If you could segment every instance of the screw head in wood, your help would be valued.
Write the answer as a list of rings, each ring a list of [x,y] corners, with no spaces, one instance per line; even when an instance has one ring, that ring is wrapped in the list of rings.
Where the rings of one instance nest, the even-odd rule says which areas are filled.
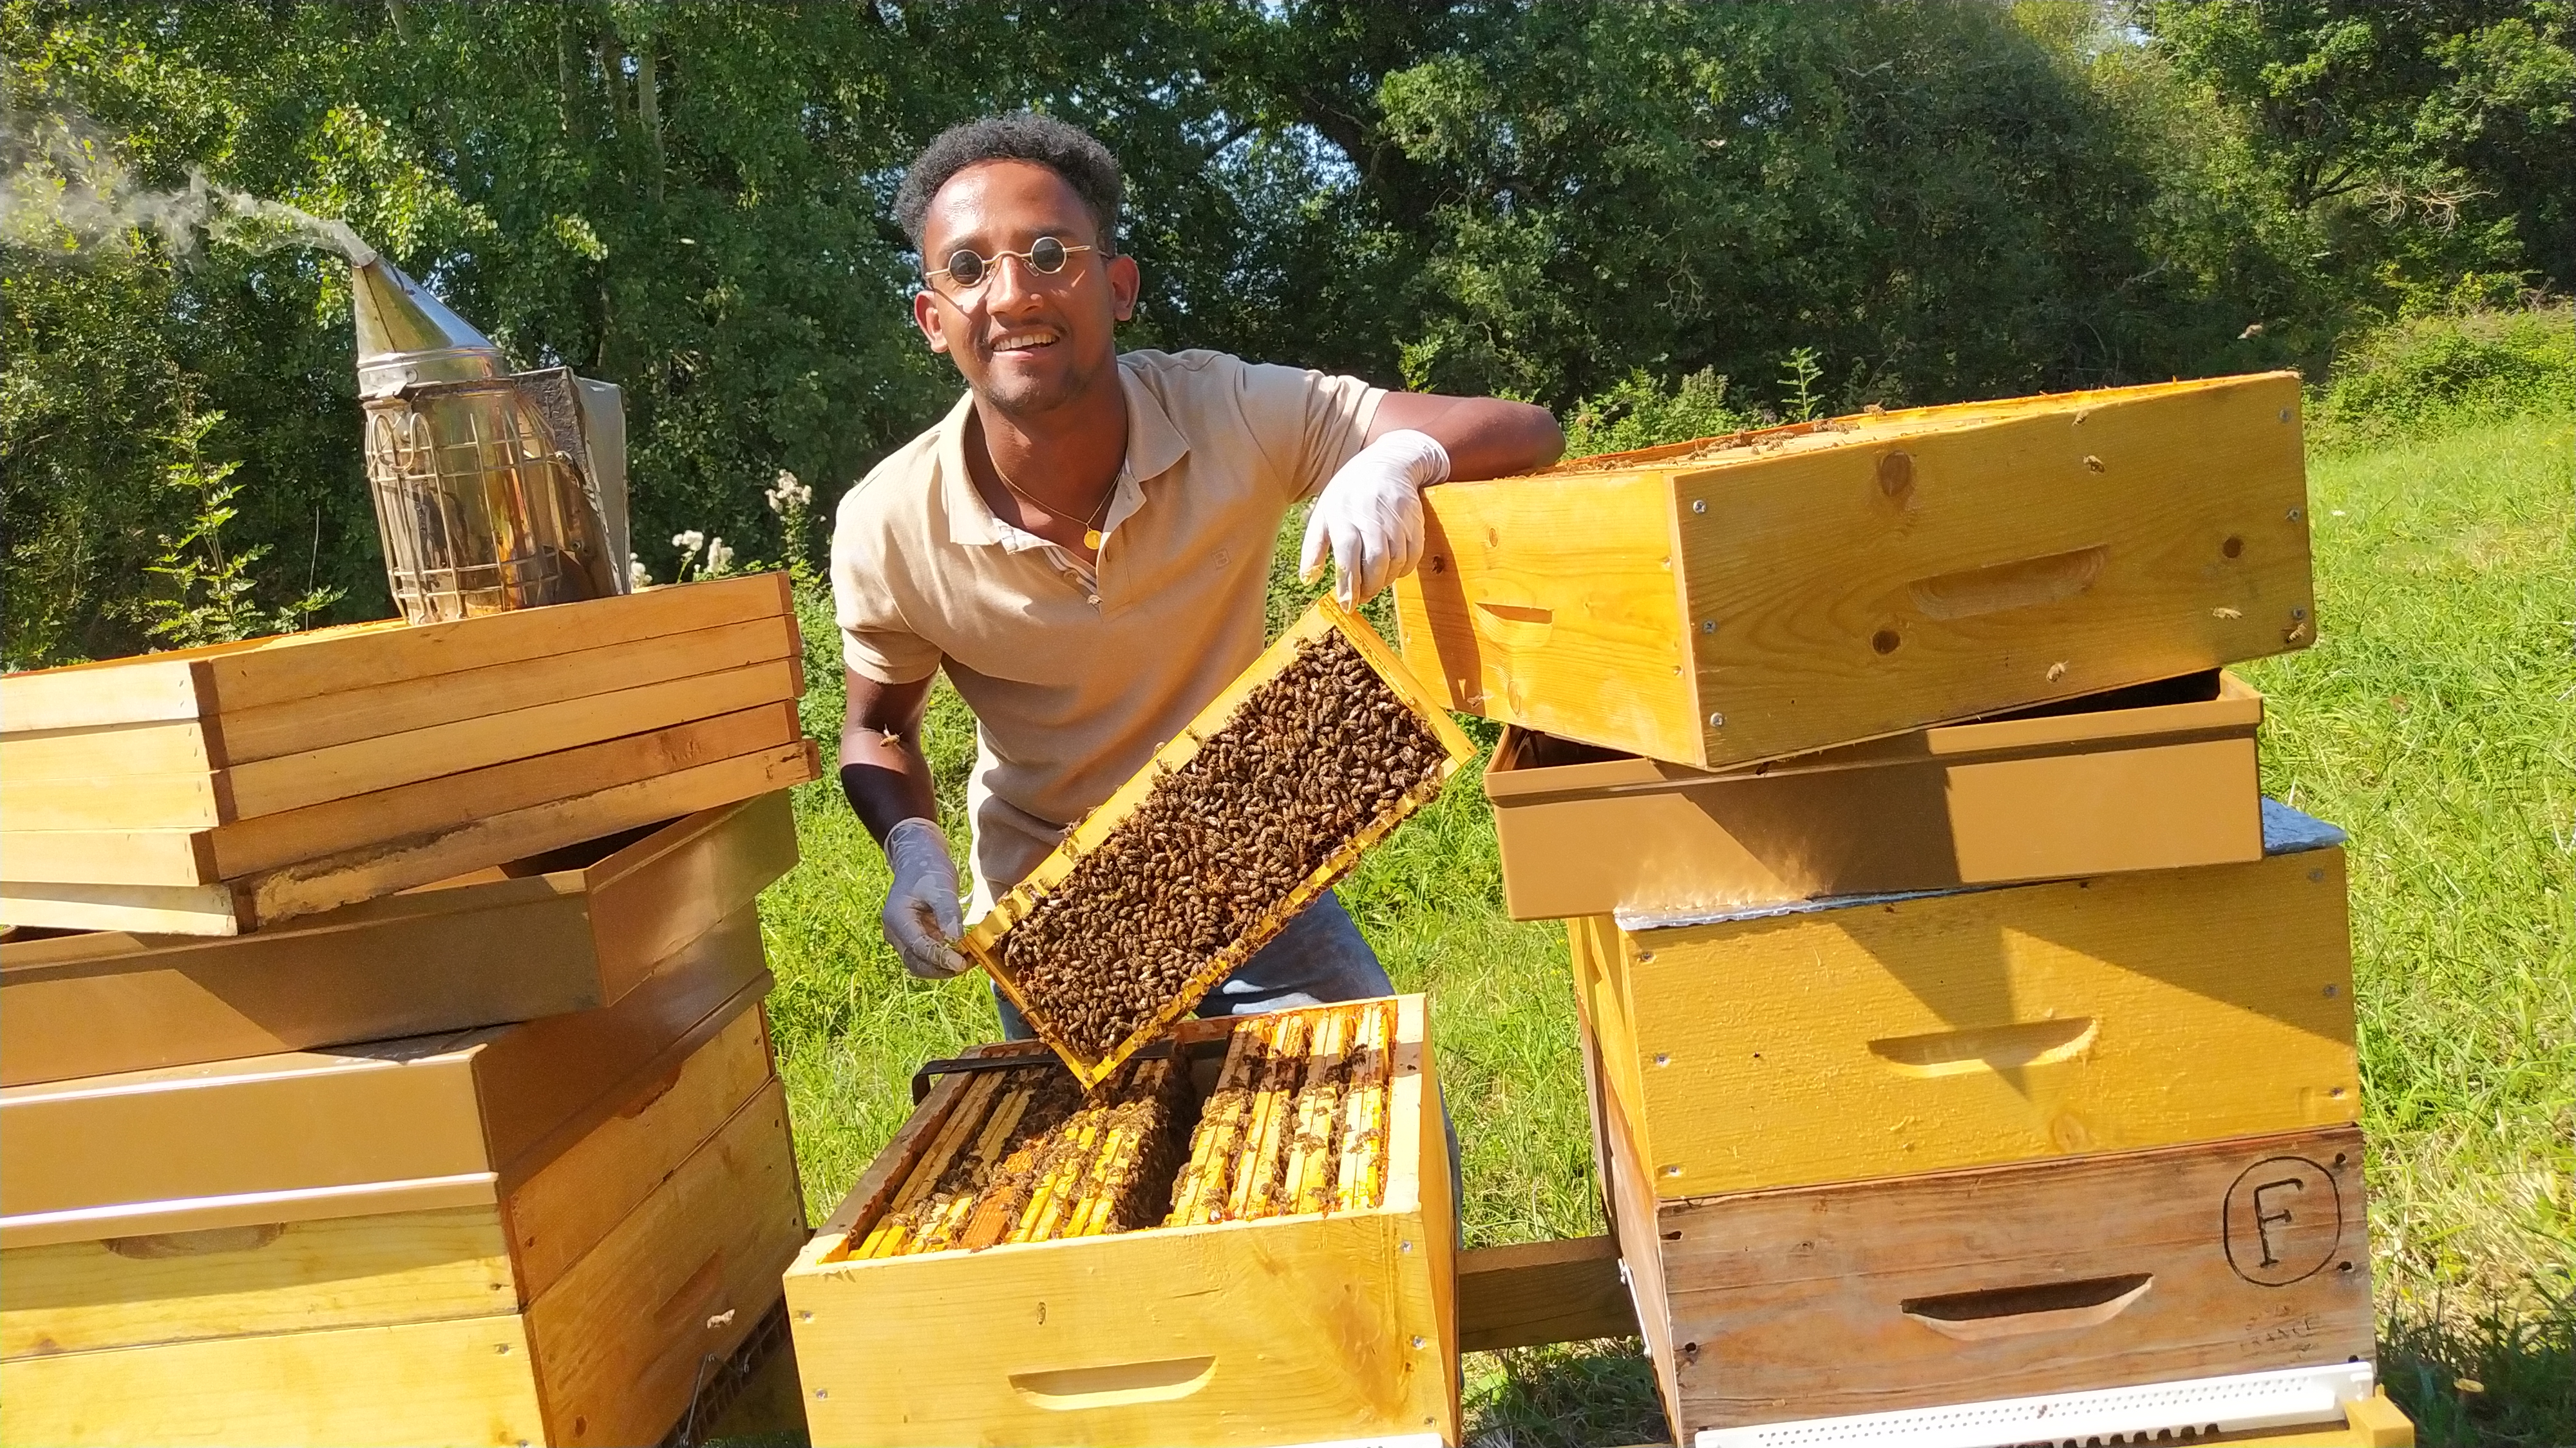
[[[2294,620],[2304,620],[2307,616],[2307,610],[2303,607],[2294,607],[2290,614]]]
[[[2288,510],[2286,516],[2287,521],[2296,522],[2301,520],[2304,511],[2295,507]]]
[[[1423,1348],[1426,1344],[1426,1340],[1424,1336],[1418,1334],[1411,1337],[1411,1344],[1414,1348],[1419,1349]]]
[[[1708,725],[1712,728],[1722,728],[1725,724],[1725,715],[1721,712],[1712,712],[1708,718]]]
[[[1696,514],[1705,514],[1707,510],[1707,502],[1703,499],[1697,499],[1692,502],[1692,511]]]
[[[1706,619],[1701,622],[1700,631],[1704,634],[1712,634],[1716,627],[1714,619]]]

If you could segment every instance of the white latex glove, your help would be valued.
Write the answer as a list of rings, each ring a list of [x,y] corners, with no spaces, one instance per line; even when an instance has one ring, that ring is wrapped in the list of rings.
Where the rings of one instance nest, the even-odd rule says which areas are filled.
[[[894,878],[880,919],[885,937],[897,951],[909,973],[923,979],[944,979],[964,971],[970,962],[956,946],[963,933],[956,869],[941,829],[929,819],[907,818],[894,825],[885,839],[885,852]]]
[[[1451,462],[1440,442],[1418,430],[1398,429],[1380,436],[1355,455],[1330,479],[1310,510],[1301,553],[1301,577],[1308,583],[1319,577],[1328,557],[1336,566],[1335,596],[1344,606],[1355,607],[1416,567],[1424,547],[1424,529],[1420,489],[1448,478]]]

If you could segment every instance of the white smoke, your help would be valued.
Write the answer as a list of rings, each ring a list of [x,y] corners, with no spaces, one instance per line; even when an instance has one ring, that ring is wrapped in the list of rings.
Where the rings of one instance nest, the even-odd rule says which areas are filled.
[[[185,188],[155,191],[139,185],[109,139],[75,116],[60,112],[39,114],[0,109],[0,241],[49,251],[130,250],[138,233],[156,234],[173,255],[190,254],[204,236],[257,252],[305,245],[336,251],[357,266],[374,260],[378,253],[341,221],[315,217],[291,206],[213,184],[194,167]]]

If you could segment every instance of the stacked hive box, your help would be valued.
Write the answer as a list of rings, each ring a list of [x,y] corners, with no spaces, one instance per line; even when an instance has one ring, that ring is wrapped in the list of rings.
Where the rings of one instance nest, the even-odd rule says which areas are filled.
[[[767,989],[754,896],[796,858],[784,787],[816,773],[795,719],[799,644],[781,580],[762,576],[420,628],[372,625],[0,679],[0,915],[12,928],[0,947],[0,1382],[10,1443],[628,1443],[657,1441],[681,1419],[697,1382],[771,1315],[804,1221],[761,1002]]]
[[[1856,417],[1565,465],[1537,477],[1432,489],[1426,564],[1397,594],[1406,660],[1459,706],[1509,723],[1488,773],[1512,914],[1568,918],[1604,1186],[1671,1424],[1684,1443],[2018,1442],[2083,1433],[2262,1428],[2376,1413],[2341,835],[2257,796],[2254,735],[2261,700],[2223,667],[2313,638],[2296,377],[2283,374]]]

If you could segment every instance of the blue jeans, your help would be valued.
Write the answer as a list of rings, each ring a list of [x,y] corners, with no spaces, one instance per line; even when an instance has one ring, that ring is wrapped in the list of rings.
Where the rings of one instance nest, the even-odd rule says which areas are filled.
[[[1256,1014],[1395,994],[1387,973],[1335,894],[1327,891],[1203,999],[1195,1012],[1200,1017]],[[1443,1095],[1442,1114],[1448,1145],[1453,1207],[1463,1233],[1464,1204],[1459,1143]],[[994,996],[1006,1040],[1027,1040],[1035,1036],[1018,1009],[995,987]]]

